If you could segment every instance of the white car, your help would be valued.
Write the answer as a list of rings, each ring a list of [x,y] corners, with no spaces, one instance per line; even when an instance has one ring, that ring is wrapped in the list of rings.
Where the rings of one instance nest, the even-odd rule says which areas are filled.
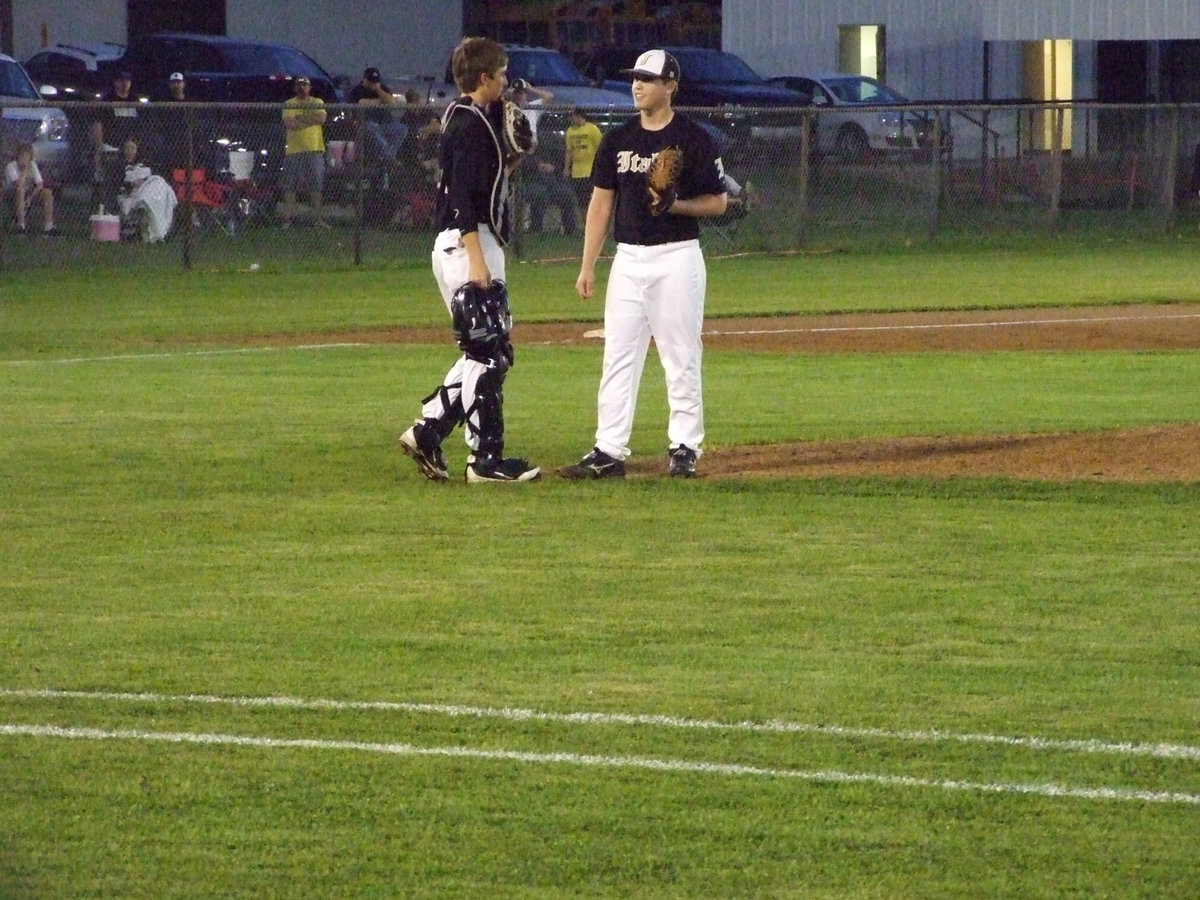
[[[16,144],[24,141],[33,145],[35,158],[44,177],[53,180],[62,176],[70,160],[69,127],[67,118],[61,110],[46,104],[21,65],[10,56],[0,54],[0,106],[4,110],[0,119],[0,156],[5,163],[13,157]]]
[[[831,154],[846,162],[861,162],[873,151],[912,151],[928,148],[934,141],[934,114],[926,109],[912,108],[912,101],[872,77],[838,73],[806,76],[778,76],[767,80],[771,83],[809,95],[813,106],[817,109],[817,137],[819,152],[824,155]],[[893,106],[910,108],[874,109],[855,109],[874,106]],[[943,146],[949,141],[949,129],[943,131]]]

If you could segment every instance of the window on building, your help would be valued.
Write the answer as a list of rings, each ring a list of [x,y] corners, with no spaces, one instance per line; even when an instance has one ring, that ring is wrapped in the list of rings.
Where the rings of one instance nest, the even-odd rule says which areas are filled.
[[[839,40],[838,71],[843,73],[868,76],[886,82],[885,26],[881,24],[871,25],[839,25]]]

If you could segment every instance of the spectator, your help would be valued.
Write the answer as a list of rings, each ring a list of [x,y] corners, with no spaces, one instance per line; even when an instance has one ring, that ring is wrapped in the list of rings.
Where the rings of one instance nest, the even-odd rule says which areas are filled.
[[[569,123],[565,136],[565,148],[564,175],[569,179],[580,210],[586,211],[591,193],[591,176],[594,159],[602,137],[599,127],[587,119],[579,108],[572,108],[569,114]]]
[[[399,201],[391,223],[406,229],[419,229],[430,225],[434,208],[434,190],[438,177],[437,143],[441,130],[440,120],[424,103],[419,92],[410,88],[405,95],[406,105],[401,117],[407,129],[406,138],[400,149],[397,168],[397,186],[399,190]]]
[[[322,99],[312,96],[310,79],[304,75],[295,79],[295,95],[284,103],[282,118],[286,133],[285,155],[283,165],[283,193],[282,228],[290,228],[295,211],[297,191],[303,189],[309,192],[311,207],[315,222],[319,227],[330,228],[323,216],[322,196],[324,184],[324,158],[325,148],[323,127],[327,116]]]
[[[534,234],[544,231],[546,213],[552,206],[559,210],[563,234],[575,234],[578,227],[578,213],[573,195],[566,179],[560,175],[560,168],[557,163],[548,159],[544,147],[534,153],[531,165],[522,169],[520,174],[517,209],[528,209],[527,229]],[[510,93],[511,99],[523,109],[536,137],[542,106],[553,101],[553,92],[537,88],[524,79],[518,79],[513,83]]]
[[[536,137],[538,121],[542,111],[540,108],[553,102],[554,94],[550,91],[538,88],[523,78],[518,78],[513,82],[509,93],[512,100],[518,104],[524,112]]]
[[[141,157],[139,143],[136,139],[130,138],[122,145],[122,159],[124,163],[122,188],[118,196],[118,206],[122,219],[122,235],[133,240],[139,238],[145,242],[155,242],[165,239],[172,225],[177,201],[175,194],[163,177],[154,174]]]
[[[160,93],[159,100],[165,106],[155,111],[154,148],[146,148],[148,156],[152,157],[164,172],[169,173],[176,169],[205,168],[204,163],[197,152],[198,141],[189,149],[187,113],[183,110],[171,108],[172,104],[187,102],[185,76],[180,72],[174,72],[169,76],[165,94]],[[142,135],[143,140],[148,136]]]
[[[579,216],[575,196],[569,179],[563,176],[557,163],[546,158],[546,154],[540,149],[534,153],[531,165],[523,170],[520,184],[525,203],[528,207],[528,230],[532,233],[541,233],[547,229],[546,214],[552,208],[558,209],[562,232],[567,235],[574,235],[578,229]]]
[[[405,163],[412,163],[436,175],[437,140],[441,132],[441,124],[439,118],[424,105],[420,93],[411,87],[405,94],[406,106],[400,118],[406,127],[406,139],[401,150],[401,160]]]
[[[395,165],[409,128],[402,120],[395,117],[391,108],[395,106],[395,99],[389,87],[382,82],[379,70],[373,66],[364,70],[362,80],[349,91],[346,97],[348,103],[371,107],[363,116],[363,129],[370,151],[389,165]]]
[[[126,70],[120,70],[113,74],[112,88],[100,98],[103,102],[116,105],[102,109],[92,124],[92,145],[94,156],[94,194],[93,201],[104,205],[110,210],[115,208],[117,194],[120,188],[124,173],[119,149],[129,138],[137,138],[140,124],[138,100],[132,93],[132,75]]]
[[[186,82],[184,76],[181,72],[174,72],[169,76],[168,83],[168,94],[164,99],[169,102],[182,102],[186,100]]]
[[[25,141],[17,144],[15,157],[7,165],[4,172],[3,194],[6,199],[11,199],[14,209],[14,228],[19,233],[26,233],[28,213],[35,203],[40,202],[43,230],[43,234],[50,236],[58,233],[54,223],[54,195],[46,184],[35,160],[33,146]]]

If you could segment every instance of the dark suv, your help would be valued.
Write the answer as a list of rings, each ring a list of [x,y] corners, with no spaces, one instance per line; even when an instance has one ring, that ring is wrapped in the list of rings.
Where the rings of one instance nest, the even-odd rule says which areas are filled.
[[[169,74],[179,71],[186,77],[188,100],[224,102],[281,102],[292,96],[294,77],[307,76],[312,82],[312,94],[328,103],[340,102],[339,94],[329,74],[302,51],[284,44],[208,35],[181,33],[158,33],[135,38],[129,44],[118,66],[132,74],[134,91],[155,98],[165,93]]]
[[[157,33],[133,38],[116,67],[131,73],[134,94],[154,100],[166,98],[169,75],[175,71],[184,74],[188,101],[219,103],[280,103],[293,96],[296,77],[309,77],[313,95],[332,105],[343,100],[330,75],[310,57],[293,46],[279,43],[192,33]],[[228,150],[250,150],[256,153],[259,177],[273,183],[282,159],[284,136],[279,110],[266,107],[199,107],[195,113],[196,164],[221,172]],[[326,140],[348,138],[348,116],[332,112],[325,127]],[[174,117],[180,111],[166,106],[159,115]],[[178,141],[179,124],[173,127]]]

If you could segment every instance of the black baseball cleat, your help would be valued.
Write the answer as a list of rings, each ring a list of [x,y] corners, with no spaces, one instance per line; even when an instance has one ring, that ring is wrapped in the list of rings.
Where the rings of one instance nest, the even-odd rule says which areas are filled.
[[[559,471],[562,477],[571,480],[582,480],[608,478],[625,478],[625,462],[609,455],[595,447],[577,463],[563,468]]]
[[[526,460],[517,458],[500,458],[486,454],[477,456],[473,454],[468,458],[465,473],[465,479],[468,484],[485,483],[509,483],[530,482],[540,479],[540,468],[529,464]]]
[[[696,477],[697,452],[682,444],[670,450],[668,455],[669,459],[668,473],[671,477],[688,478]]]
[[[399,441],[404,453],[413,459],[421,473],[430,480],[442,482],[449,480],[448,466],[433,429],[421,422],[417,422],[400,436]]]

